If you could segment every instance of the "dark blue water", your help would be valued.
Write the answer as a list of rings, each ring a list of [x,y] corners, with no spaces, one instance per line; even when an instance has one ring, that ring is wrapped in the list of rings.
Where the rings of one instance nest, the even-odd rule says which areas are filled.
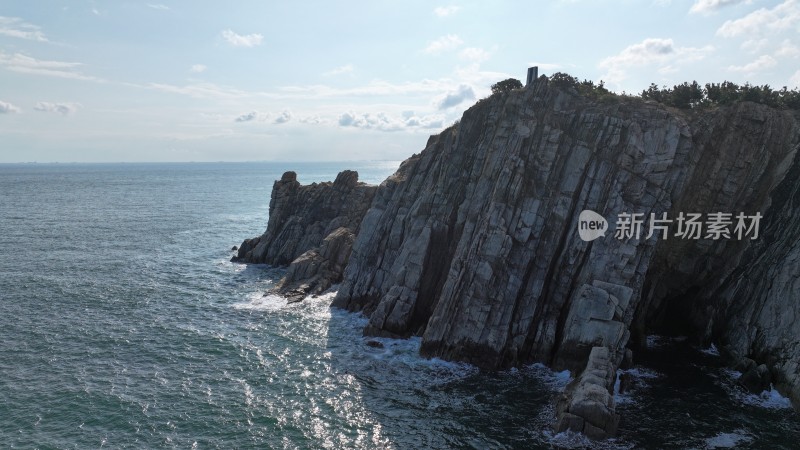
[[[340,169],[358,168],[362,181],[378,183],[395,170],[397,163],[207,164],[0,165],[0,447],[7,448],[488,448],[550,448],[555,445],[582,447],[588,442],[574,436],[551,436],[552,398],[567,378],[539,366],[486,375],[468,366],[417,357],[419,341],[384,340],[384,349],[369,348],[361,336],[364,317],[329,309],[330,295],[288,306],[282,298],[262,295],[282,273],[278,269],[230,264],[231,247],[265,230],[271,184],[286,170],[297,170],[301,182],[332,180]],[[730,420],[706,419],[702,427],[677,428],[668,437],[677,447],[716,448],[731,441],[746,449],[799,441],[795,415],[778,400],[766,402],[737,394],[719,368],[700,373],[699,392],[710,392],[718,415],[735,408],[749,422],[734,426]],[[643,422],[624,421],[621,438],[599,447],[650,447],[665,440],[661,426],[681,419],[685,408],[704,408],[708,399],[692,403],[667,404],[657,416],[647,416],[649,404],[675,395],[669,383],[658,382],[622,398],[622,407]],[[668,367],[641,370],[671,380]]]

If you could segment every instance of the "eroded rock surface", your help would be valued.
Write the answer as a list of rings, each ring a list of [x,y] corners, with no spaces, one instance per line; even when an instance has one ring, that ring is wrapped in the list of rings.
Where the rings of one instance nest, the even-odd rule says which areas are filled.
[[[583,433],[592,439],[602,439],[615,436],[620,418],[615,411],[615,402],[612,390],[608,387],[614,385],[616,379],[615,368],[608,347],[604,346],[592,347],[587,359],[586,366],[579,376],[571,384],[559,400],[557,407],[558,422],[555,427],[556,432],[571,431]]]
[[[652,331],[687,334],[704,343],[714,342],[735,359],[753,359],[760,380],[768,378],[796,401],[800,398],[800,281],[800,173],[798,113],[745,102],[729,107],[686,112],[633,98],[618,97],[596,101],[550,85],[545,77],[526,88],[492,96],[467,110],[459,123],[430,138],[424,150],[407,161],[377,189],[337,180],[323,195],[298,185],[292,173],[276,183],[270,207],[270,224],[264,236],[240,245],[239,260],[293,265],[282,286],[304,292],[319,290],[319,275],[328,280],[339,273],[343,281],[332,305],[368,315],[365,335],[401,337],[421,335],[423,355],[466,361],[491,370],[536,361],[579,374],[567,392],[558,427],[601,437],[614,434],[617,419],[611,394],[615,369],[630,357],[629,340],[639,344]],[[709,214],[715,212],[761,214],[759,239],[685,239],[654,233],[619,239],[614,236],[615,221],[619,213],[642,213],[644,218],[676,218],[680,212]],[[582,210],[594,210],[612,223],[606,236],[586,243],[577,236],[578,217]]]
[[[300,185],[295,172],[286,172],[273,186],[269,210],[269,221],[265,233],[258,237],[246,240],[239,246],[237,255],[231,260],[236,262],[263,263],[275,266],[289,266],[287,274],[276,286],[276,291],[287,296],[292,301],[298,301],[308,295],[315,295],[323,292],[333,284],[339,282],[350,255],[355,235],[378,187],[358,182],[358,172],[347,170],[338,174],[335,182],[315,183],[305,186]]]

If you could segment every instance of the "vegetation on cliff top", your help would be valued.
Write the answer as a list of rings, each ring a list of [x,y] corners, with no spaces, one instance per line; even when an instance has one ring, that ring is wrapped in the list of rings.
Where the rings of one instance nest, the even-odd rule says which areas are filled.
[[[491,86],[492,95],[501,92],[506,92],[510,91],[514,89],[519,89],[523,87],[522,83],[518,80],[513,78],[509,78],[507,79],[496,83]]]
[[[728,81],[720,83],[707,83],[703,86],[695,81],[675,85],[670,88],[666,86],[660,87],[654,83],[637,96],[643,99],[655,101],[667,106],[683,109],[688,109],[728,105],[743,101],[750,101],[781,109],[789,109],[800,110],[800,92],[796,89],[789,90],[786,86],[777,91],[768,85],[759,86],[748,83],[741,85]],[[607,100],[617,97],[632,97],[626,93],[618,94],[606,89],[602,80],[597,84],[590,80],[582,80],[562,72],[557,72],[546,78],[553,85],[562,89],[574,89],[578,94],[598,100]],[[521,81],[510,78],[492,85],[493,94],[522,88]]]
[[[727,81],[720,83],[707,83],[702,88],[695,80],[692,83],[685,82],[670,88],[664,86],[660,88],[654,83],[640,94],[643,99],[656,101],[666,105],[684,109],[716,105],[728,105],[742,101],[750,101],[781,109],[800,109],[800,91],[794,89],[790,90],[785,86],[778,91],[767,85],[759,86],[746,83],[740,86],[735,83]]]

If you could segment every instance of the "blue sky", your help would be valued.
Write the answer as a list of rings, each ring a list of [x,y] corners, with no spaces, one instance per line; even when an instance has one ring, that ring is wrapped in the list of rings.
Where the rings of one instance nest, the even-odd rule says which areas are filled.
[[[453,123],[465,109],[490,93],[489,85],[511,76],[524,81],[527,66],[538,63],[541,75],[563,70],[582,79],[603,80],[614,91],[640,92],[652,82],[669,85],[685,81],[731,81],[794,87],[800,86],[800,0],[772,1],[748,0],[567,0],[544,2],[307,1],[302,2],[161,0],[141,1],[57,1],[3,0],[0,13],[0,162],[231,161],[371,160],[402,159],[423,149],[428,136]]]

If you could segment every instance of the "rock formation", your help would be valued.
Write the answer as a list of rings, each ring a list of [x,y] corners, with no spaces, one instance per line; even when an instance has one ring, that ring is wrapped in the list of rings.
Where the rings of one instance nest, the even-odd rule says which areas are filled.
[[[488,370],[539,361],[580,374],[561,402],[558,428],[579,430],[598,438],[613,434],[618,420],[611,395],[615,371],[629,351],[653,331],[688,334],[701,342],[714,342],[736,361],[746,357],[768,370],[776,385],[796,402],[800,397],[800,311],[800,198],[799,113],[746,102],[727,107],[684,111],[630,97],[592,98],[551,85],[544,76],[527,88],[494,95],[467,110],[459,123],[430,138],[424,150],[405,161],[397,172],[376,188],[338,180],[332,185],[300,187],[290,172],[274,185],[267,233],[240,246],[239,260],[284,264],[294,261],[282,286],[295,286],[296,294],[316,289],[315,276],[330,280],[341,270],[342,283],[332,305],[368,315],[365,335],[400,337],[421,335],[423,355],[470,362]],[[660,231],[648,236],[648,218],[676,218],[682,213],[761,214],[759,238],[693,239],[675,237],[674,222],[665,238]],[[578,217],[582,210],[595,210],[612,223],[606,236],[587,242],[577,236]],[[619,213],[644,214],[642,235],[616,238],[613,231]]]
[[[273,186],[269,208],[269,221],[265,233],[258,237],[246,240],[239,246],[237,255],[231,259],[235,262],[262,263],[277,266],[289,265],[288,274],[276,286],[277,291],[289,297],[290,301],[298,301],[310,294],[315,295],[321,293],[339,281],[349,257],[355,235],[378,187],[358,182],[358,172],[347,170],[339,174],[334,182],[319,183],[303,186],[297,181],[296,172],[286,172]]]
[[[555,427],[556,432],[568,431],[581,432],[591,438],[602,439],[615,434],[619,421],[619,415],[615,413],[615,401],[613,395],[609,392],[608,385],[614,385],[616,377],[615,367],[610,357],[609,348],[605,346],[593,347],[589,355],[586,367],[577,378],[573,380],[559,400],[557,407],[558,422]]]

